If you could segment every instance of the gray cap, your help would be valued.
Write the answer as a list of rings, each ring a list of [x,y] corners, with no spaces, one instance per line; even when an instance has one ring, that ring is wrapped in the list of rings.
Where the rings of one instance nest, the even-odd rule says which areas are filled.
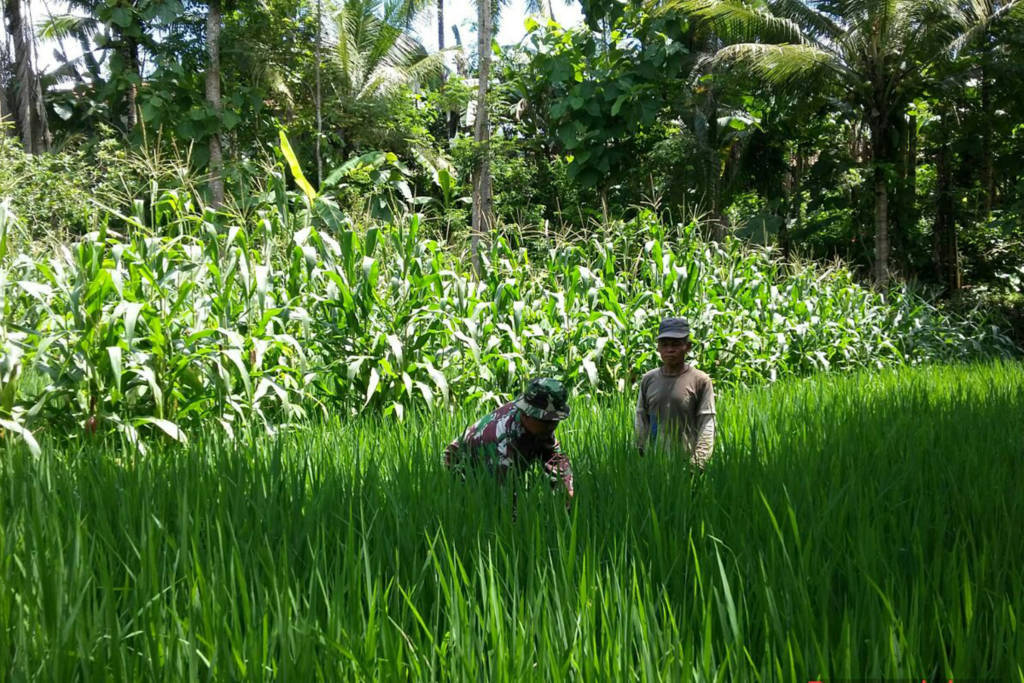
[[[686,318],[680,317],[669,317],[661,320],[658,332],[657,339],[669,338],[684,339],[688,338],[690,333],[690,327]]]

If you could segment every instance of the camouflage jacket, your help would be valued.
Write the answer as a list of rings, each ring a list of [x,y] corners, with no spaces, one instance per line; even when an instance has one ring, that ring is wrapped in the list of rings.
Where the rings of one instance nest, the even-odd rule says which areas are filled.
[[[532,464],[540,462],[554,484],[560,479],[569,492],[573,492],[573,475],[570,461],[554,436],[536,437],[527,432],[520,419],[520,411],[512,401],[503,405],[467,428],[464,433],[449,444],[444,453],[444,463],[448,468],[459,469],[469,464],[482,465],[495,474],[502,481],[510,468],[524,469]]]

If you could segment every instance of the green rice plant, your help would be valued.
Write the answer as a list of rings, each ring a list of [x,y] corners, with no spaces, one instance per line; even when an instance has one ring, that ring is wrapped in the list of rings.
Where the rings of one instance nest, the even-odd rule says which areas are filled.
[[[502,488],[485,475],[458,481],[442,468],[438,454],[471,415],[407,412],[405,424],[369,416],[241,442],[211,431],[189,443],[189,457],[168,457],[160,445],[145,454],[93,444],[64,450],[45,437],[38,457],[13,449],[0,463],[0,649],[5,678],[83,679],[532,680],[818,680],[862,678],[1019,680],[1024,645],[1018,619],[1024,606],[1017,531],[1024,522],[1019,424],[1024,424],[1024,368],[1017,362],[824,376],[722,393],[717,453],[705,473],[696,474],[667,454],[638,459],[630,446],[631,397],[579,402],[559,433],[574,463],[578,492],[571,512],[541,477],[525,476]]]

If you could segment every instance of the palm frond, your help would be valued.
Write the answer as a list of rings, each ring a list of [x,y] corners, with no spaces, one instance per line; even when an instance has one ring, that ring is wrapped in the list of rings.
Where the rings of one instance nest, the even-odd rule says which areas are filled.
[[[989,0],[973,0],[971,4],[971,10],[966,16],[968,23],[961,34],[947,44],[946,52],[955,58],[964,48],[989,31],[993,23],[1006,17],[1016,16],[1024,18],[1024,4],[1018,0],[1012,0],[995,8]]]
[[[753,7],[734,0],[669,0],[660,7],[658,12],[679,11],[690,17],[698,18],[710,26],[721,39],[727,43],[757,41],[783,43],[800,43],[805,41],[805,37],[798,24],[789,18],[772,14],[768,9],[761,7]]]
[[[41,38],[49,40],[58,40],[70,37],[89,36],[96,32],[99,23],[93,18],[65,14],[53,16],[39,23],[37,30]]]
[[[801,0],[769,0],[768,7],[773,14],[793,21],[803,28],[804,35],[831,40],[843,33],[846,29],[825,13],[817,10]]]
[[[805,91],[811,83],[824,81],[831,75],[838,75],[845,79],[849,73],[847,67],[832,53],[810,45],[769,45],[757,43],[741,43],[727,46],[719,50],[710,60],[710,64],[716,71],[734,66],[745,70],[752,75],[785,89],[798,88]]]
[[[82,62],[81,57],[72,59],[61,61],[59,65],[52,70],[45,73],[43,77],[49,83],[58,85],[70,82],[74,82],[79,83],[83,81],[81,74],[77,68],[76,63]]]
[[[410,12],[416,12],[423,3],[418,0],[346,0],[334,14],[334,37],[333,55],[340,77],[333,85],[342,98],[353,102],[389,97],[405,85],[409,85],[444,64],[440,56],[430,59],[422,45],[410,35],[404,27]]]
[[[435,54],[425,58],[411,65],[405,65],[381,64],[368,75],[356,98],[358,100],[367,100],[374,97],[390,97],[395,95],[405,87],[413,87],[427,79],[439,75],[443,67],[443,61],[439,55]]]

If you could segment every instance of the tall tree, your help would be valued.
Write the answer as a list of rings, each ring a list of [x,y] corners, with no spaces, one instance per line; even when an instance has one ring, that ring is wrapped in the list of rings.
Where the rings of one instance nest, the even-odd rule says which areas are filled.
[[[6,129],[3,124],[4,118],[7,114],[8,107],[7,100],[7,83],[8,73],[10,70],[8,53],[6,41],[6,31],[3,30],[4,22],[0,21],[0,134],[6,134]]]
[[[472,220],[471,253],[474,270],[479,277],[482,273],[482,267],[480,255],[480,244],[481,236],[489,232],[493,224],[492,191],[489,152],[489,142],[490,134],[488,121],[487,98],[493,28],[491,0],[477,0],[478,16],[478,80],[477,97],[474,127],[474,140],[476,144],[475,162],[472,177]]]
[[[177,0],[67,0],[66,5],[73,13],[50,16],[42,27],[42,36],[60,41],[61,49],[58,56],[64,62],[52,75],[59,79],[71,78],[80,83],[86,81],[77,66],[84,65],[96,97],[107,100],[106,115],[109,123],[124,130],[129,136],[139,124],[140,93],[144,56],[152,56],[159,46],[153,34],[161,35],[161,42],[167,38],[167,28],[180,19],[183,10]],[[77,40],[81,47],[81,57],[70,59],[62,44],[65,37]]]
[[[995,74],[1000,71],[1000,56],[1015,67],[1019,63],[1012,48],[1016,41],[1002,42],[987,29],[999,16],[1016,14],[1020,26],[1024,8],[1012,3],[975,2],[958,7],[941,18],[951,47],[945,61],[936,65],[932,94],[935,113],[934,154],[936,174],[935,187],[935,214],[932,237],[933,257],[938,281],[945,286],[947,293],[954,293],[962,287],[957,203],[954,186],[958,156],[956,148],[977,150],[970,176],[977,179],[981,206],[975,206],[974,220],[985,222],[991,217],[995,192],[995,162],[994,139],[999,136],[999,117],[995,115],[993,93],[997,90]],[[1004,69],[1002,74],[1013,92],[1012,80]],[[995,26],[1000,30],[1008,28],[1009,21]]]
[[[31,24],[25,14],[25,7],[20,0],[5,0],[4,9],[7,31],[13,43],[14,61],[14,81],[13,86],[15,101],[14,117],[26,152],[36,154],[48,151],[50,143],[50,137],[40,80],[35,65],[35,42]]]
[[[938,20],[963,13],[955,0],[834,0],[811,6],[797,0],[768,0],[767,11],[735,0],[669,0],[663,7],[683,10],[709,23],[726,44],[711,59],[711,66],[741,65],[788,94],[836,92],[853,108],[871,136],[870,156],[874,212],[874,279],[884,285],[890,278],[890,202],[894,175],[903,152],[897,131],[911,101],[923,90],[927,70],[958,46],[966,34],[984,31],[995,17],[1011,10],[1018,0],[1011,0],[995,11],[975,11],[976,22],[951,35],[951,22]],[[980,0],[973,4],[992,7],[988,0]]]
[[[220,37],[222,20],[220,0],[209,0],[206,22],[206,45],[208,56],[208,65],[205,82],[206,99],[219,119],[221,111],[220,68]],[[210,184],[213,208],[219,207],[224,202],[223,163],[220,130],[218,125],[210,134],[209,143]]]
[[[445,31],[444,26],[444,0],[437,0],[437,20],[438,42],[438,50],[439,52],[444,50],[445,43],[444,34]]]
[[[323,25],[322,18],[322,0],[316,0],[316,27],[315,60],[315,88],[314,99],[316,126],[315,157],[317,172],[317,186],[321,185],[323,178],[323,165],[321,149],[323,134],[322,101],[322,84],[321,80],[322,64]]]

